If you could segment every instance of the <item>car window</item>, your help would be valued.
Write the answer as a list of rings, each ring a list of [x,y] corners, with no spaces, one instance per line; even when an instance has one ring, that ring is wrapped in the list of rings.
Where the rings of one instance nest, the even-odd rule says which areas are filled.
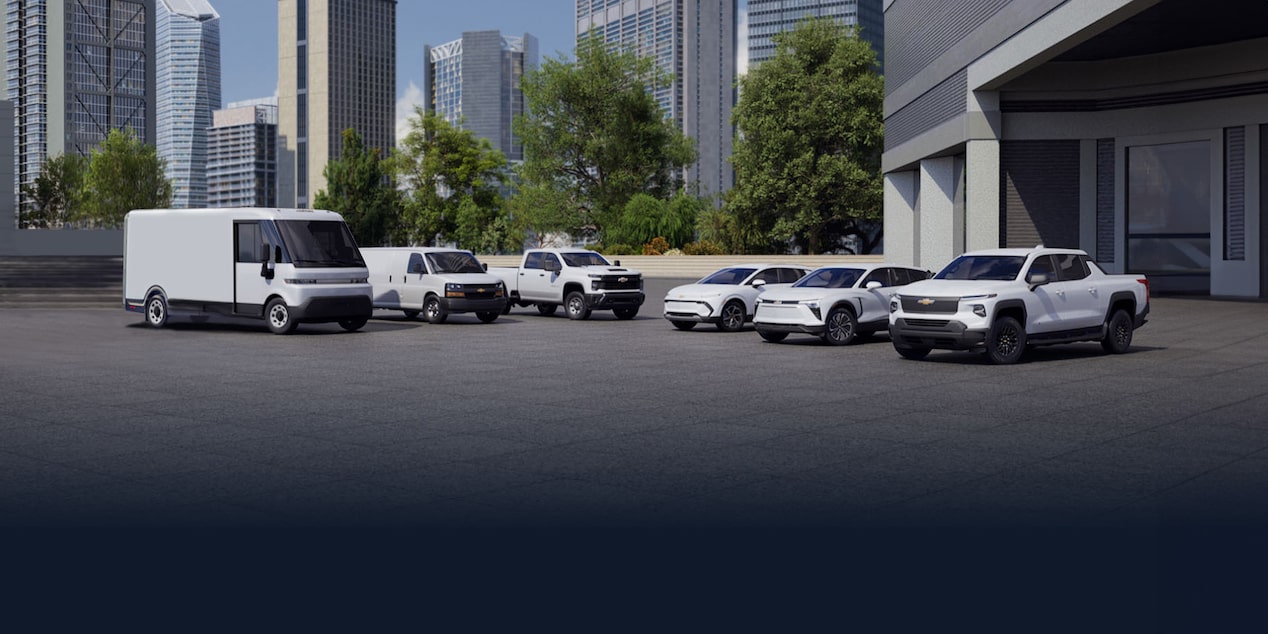
[[[412,272],[425,273],[426,269],[422,265],[423,260],[421,254],[417,253],[411,253],[408,260],[406,273],[408,274]]]
[[[792,286],[802,288],[851,288],[863,273],[863,269],[826,267],[811,272]]]
[[[1016,279],[1025,261],[1025,256],[1003,256],[965,255],[959,257],[946,266],[936,275],[934,279],[985,280],[1007,281]]]
[[[546,253],[543,258],[543,268],[562,268],[558,257],[552,253]]]
[[[778,269],[771,268],[764,269],[755,276],[754,281],[759,280],[759,279],[769,284],[779,283],[779,274]]]
[[[804,277],[807,271],[802,269],[788,268],[781,268],[779,271],[780,283],[787,284],[791,284]]]
[[[888,287],[894,285],[891,280],[889,268],[879,268],[875,269],[864,278],[859,285],[861,287],[866,287],[870,282],[875,281],[880,282],[883,287]]]
[[[736,285],[741,284],[747,277],[753,273],[756,269],[752,268],[724,268],[700,280],[698,284]]]
[[[562,254],[564,259],[568,265],[574,267],[595,265],[602,266],[606,266],[611,264],[603,256],[595,252],[587,251],[579,252],[567,252]]]
[[[1077,254],[1058,254],[1053,256],[1056,262],[1056,266],[1062,280],[1078,280],[1086,278],[1089,274],[1084,257]]]
[[[235,224],[236,236],[236,261],[242,263],[257,263],[265,261],[267,257],[265,249],[266,245],[263,234],[257,222],[240,222]]]
[[[1052,256],[1045,255],[1035,258],[1027,272],[1027,278],[1033,275],[1040,274],[1046,275],[1050,281],[1054,281],[1058,279],[1056,276],[1056,269],[1054,265]]]
[[[539,269],[543,268],[542,262],[543,256],[543,252],[533,252],[528,254],[525,260],[524,268],[529,269]]]
[[[914,281],[912,277],[913,271],[909,269],[897,267],[890,270],[894,286],[902,286]]]

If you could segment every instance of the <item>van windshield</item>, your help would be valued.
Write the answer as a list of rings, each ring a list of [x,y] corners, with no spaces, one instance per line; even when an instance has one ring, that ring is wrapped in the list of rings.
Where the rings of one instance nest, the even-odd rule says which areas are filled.
[[[426,257],[433,272],[440,274],[447,273],[483,273],[484,269],[472,254],[460,251],[449,252],[427,253]]]
[[[364,267],[365,264],[353,238],[345,223],[337,221],[278,220],[276,224],[293,263],[302,267]]]

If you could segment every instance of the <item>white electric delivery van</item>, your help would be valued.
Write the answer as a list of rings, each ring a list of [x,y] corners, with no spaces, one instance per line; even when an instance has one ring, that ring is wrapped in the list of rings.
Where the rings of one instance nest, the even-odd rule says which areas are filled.
[[[373,311],[367,268],[351,233],[340,214],[324,210],[253,208],[225,209],[158,209],[129,211],[124,220],[124,303],[126,310],[143,313],[147,323],[156,328],[164,327],[171,313],[187,313],[197,321],[213,314],[264,319],[272,333],[285,334],[292,332],[298,323],[337,322],[349,332],[363,327]]]

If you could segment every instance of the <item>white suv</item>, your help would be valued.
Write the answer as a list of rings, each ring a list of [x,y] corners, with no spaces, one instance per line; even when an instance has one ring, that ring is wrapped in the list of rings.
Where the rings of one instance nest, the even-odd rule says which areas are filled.
[[[664,300],[664,317],[680,330],[690,330],[698,323],[713,323],[720,330],[727,332],[740,331],[754,316],[758,296],[766,290],[785,287],[801,278],[810,271],[809,267],[787,264],[746,264],[722,268],[692,284],[675,287],[668,292]]]
[[[898,287],[928,278],[930,273],[924,270],[880,264],[863,265],[834,265],[816,269],[788,288],[768,290],[759,297],[754,324],[761,337],[768,342],[780,342],[790,333],[804,333],[822,337],[827,344],[847,345],[858,335],[884,330],[888,327],[890,297]]]

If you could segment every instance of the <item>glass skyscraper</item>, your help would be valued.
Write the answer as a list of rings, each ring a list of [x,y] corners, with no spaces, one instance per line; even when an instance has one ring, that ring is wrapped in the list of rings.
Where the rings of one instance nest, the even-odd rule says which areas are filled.
[[[655,60],[658,67],[673,78],[671,85],[657,91],[655,96],[668,117],[679,123],[685,134],[696,142],[700,160],[687,169],[686,181],[698,184],[701,194],[719,195],[731,188],[735,177],[729,161],[734,133],[730,115],[736,99],[736,0],[576,0],[576,34],[578,43],[587,38],[602,37],[603,41]]]
[[[328,162],[341,157],[343,130],[355,129],[367,150],[379,149],[384,157],[395,147],[396,0],[278,0],[279,22],[278,52],[279,144],[279,206],[307,207],[325,184],[323,172]]]
[[[538,40],[529,33],[519,37],[504,36],[498,31],[464,32],[461,39],[433,47],[424,47],[424,56],[427,63],[427,76],[425,84],[425,106],[428,111],[440,114],[451,124],[470,131],[478,137],[486,138],[511,161],[523,160],[522,146],[512,131],[513,118],[524,113],[524,99],[520,84],[524,73],[538,65]]]
[[[87,155],[114,129],[131,128],[140,141],[153,144],[155,140],[155,0],[5,0],[6,96],[14,104],[15,180],[18,187],[34,182],[45,159],[68,151]]]
[[[831,18],[844,25],[861,27],[860,37],[870,43],[877,56],[879,64],[883,70],[884,18],[882,0],[748,0],[748,63],[752,66],[774,56],[776,48],[773,38],[775,34],[794,29],[800,21],[818,16]]]
[[[167,162],[167,175],[173,185],[173,208],[197,208],[207,206],[207,129],[212,125],[212,112],[221,106],[220,31],[218,14],[206,0],[158,0],[156,8],[156,70],[157,154]]]

